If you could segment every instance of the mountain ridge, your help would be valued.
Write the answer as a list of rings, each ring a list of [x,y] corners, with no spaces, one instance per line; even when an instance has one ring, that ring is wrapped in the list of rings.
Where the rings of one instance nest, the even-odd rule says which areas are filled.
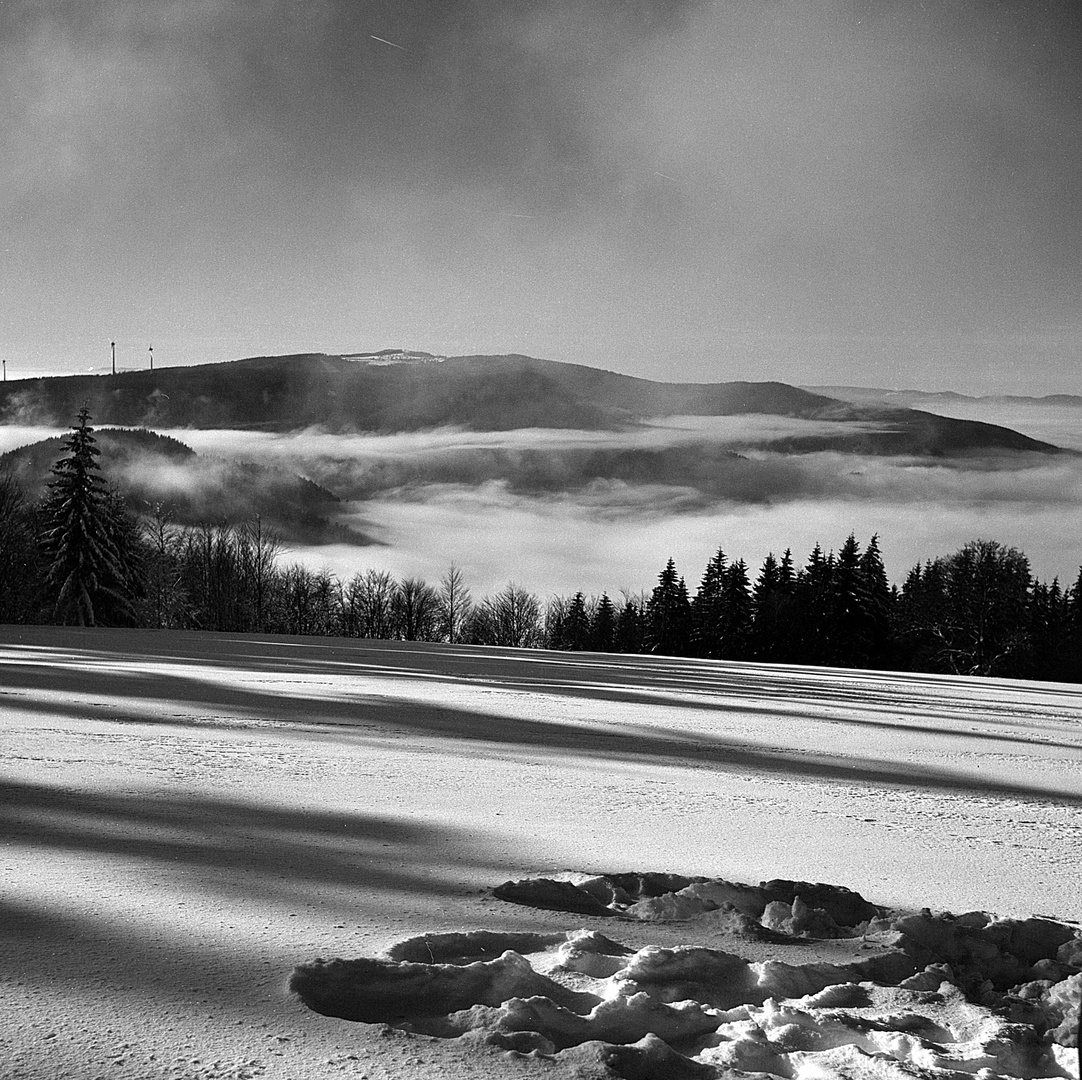
[[[228,362],[101,375],[61,376],[0,384],[0,423],[66,425],[85,403],[98,425],[290,432],[315,427],[334,432],[396,433],[456,426],[481,432],[536,428],[613,431],[635,427],[651,417],[764,415],[839,423],[838,434],[797,436],[773,448],[796,454],[826,449],[844,452],[947,457],[994,453],[1061,453],[1060,448],[993,424],[951,418],[893,405],[846,401],[781,382],[674,383],[649,380],[596,368],[514,354],[446,357],[395,349],[372,353],[309,353],[252,357]],[[852,420],[879,425],[880,430],[855,432],[843,426]]]

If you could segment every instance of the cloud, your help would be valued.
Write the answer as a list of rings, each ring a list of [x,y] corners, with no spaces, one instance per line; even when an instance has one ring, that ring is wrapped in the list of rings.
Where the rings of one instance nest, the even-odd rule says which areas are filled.
[[[889,572],[898,581],[914,563],[952,552],[977,536],[1018,546],[1029,555],[1039,576],[1072,582],[1082,561],[1082,457],[1038,457],[982,462],[950,462],[831,453],[779,454],[769,448],[776,439],[833,431],[836,425],[765,417],[669,418],[628,432],[520,431],[479,433],[453,429],[389,436],[203,431],[168,432],[203,454],[191,472],[176,463],[136,459],[119,480],[204,502],[215,497],[231,469],[220,460],[236,458],[306,475],[348,498],[341,506],[320,509],[351,530],[355,542],[306,545],[299,529],[285,558],[330,566],[343,577],[372,566],[436,580],[452,560],[467,570],[474,590],[493,590],[512,580],[544,594],[648,589],[670,554],[693,586],[718,545],[757,568],[766,553],[791,547],[799,563],[817,542],[836,549],[852,530],[862,542],[879,532]],[[0,450],[56,434],[56,430],[0,427]],[[281,474],[248,476],[253,507],[258,486],[285,483]],[[760,439],[755,452],[735,457],[730,448]],[[614,475],[631,461],[636,480]],[[275,500],[303,496],[287,486]]]
[[[201,452],[237,456],[281,464],[301,458],[309,462],[410,460],[441,459],[449,453],[547,451],[554,453],[604,448],[615,450],[651,450],[682,446],[709,445],[741,447],[791,439],[826,437],[884,430],[881,423],[869,421],[834,422],[765,415],[746,414],[737,416],[672,416],[647,419],[641,425],[614,432],[594,430],[523,428],[504,431],[474,431],[454,426],[391,434],[340,434],[312,428],[301,432],[275,433],[220,429],[162,429],[161,433],[177,438]]]
[[[51,426],[9,426],[5,424],[0,424],[0,454],[44,440],[56,438],[66,434],[66,430]]]
[[[898,581],[914,563],[952,552],[973,537],[988,537],[1023,548],[1042,577],[1073,581],[1082,557],[1077,521],[1082,508],[1082,458],[1038,457],[982,462],[951,462],[824,453],[785,455],[769,450],[771,440],[836,430],[817,422],[746,416],[742,418],[664,418],[641,430],[614,433],[530,431],[479,433],[450,429],[397,436],[333,435],[316,431],[287,436],[245,432],[175,432],[204,453],[232,454],[298,469],[342,494],[364,491],[365,497],[343,506],[343,520],[382,542],[380,550],[333,545],[294,549],[293,557],[328,564],[346,576],[369,566],[436,579],[452,560],[466,568],[476,589],[498,588],[510,578],[541,593],[649,588],[669,554],[692,581],[718,546],[757,567],[767,552],[791,547],[800,562],[815,543],[837,548],[851,530],[864,542],[878,531],[891,575]],[[630,451],[660,473],[659,461],[672,466],[667,482],[657,482],[643,465],[637,483],[583,469],[584,464],[623,461]],[[749,456],[733,457],[730,447],[759,439],[764,445]]]
[[[512,580],[544,596],[554,594],[649,591],[670,555],[693,590],[711,556],[721,546],[731,558],[745,558],[755,575],[766,553],[791,548],[800,565],[816,543],[836,550],[851,531],[863,543],[878,532],[889,576],[899,583],[913,564],[955,551],[974,537],[992,538],[1024,550],[1040,577],[1072,583],[1082,562],[1082,541],[1077,537],[1078,503],[1031,507],[1021,503],[990,504],[982,507],[929,500],[925,502],[836,498],[807,499],[763,505],[733,504],[687,513],[669,504],[662,513],[597,514],[592,506],[569,499],[553,501],[517,498],[497,489],[433,492],[433,500],[379,500],[365,505],[366,519],[376,523],[384,547],[361,550],[339,546],[294,550],[291,557],[329,566],[345,577],[370,567],[437,580],[452,561],[464,569],[475,594],[493,591]]]

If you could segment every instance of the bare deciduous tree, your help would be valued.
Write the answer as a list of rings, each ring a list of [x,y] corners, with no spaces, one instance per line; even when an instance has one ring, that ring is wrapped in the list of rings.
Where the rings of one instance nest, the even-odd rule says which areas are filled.
[[[436,591],[420,578],[408,577],[400,583],[393,599],[393,608],[398,636],[407,641],[419,640],[424,641],[431,640],[435,637],[438,620],[438,605]]]
[[[510,582],[499,594],[486,598],[481,606],[482,619],[478,621],[478,627],[482,627],[489,640],[483,643],[521,648],[536,647],[541,640],[543,633],[541,606],[536,596]]]
[[[358,575],[351,581],[349,589],[358,636],[372,638],[389,639],[394,636],[394,597],[398,587],[389,572],[369,569],[362,575]]]
[[[181,560],[183,545],[183,533],[173,525],[171,511],[160,502],[154,505],[149,515],[142,521],[148,547],[145,608],[150,625],[158,629],[185,626],[186,609]]]
[[[453,645],[462,639],[463,631],[473,605],[461,569],[452,562],[441,581],[437,597],[440,635]]]

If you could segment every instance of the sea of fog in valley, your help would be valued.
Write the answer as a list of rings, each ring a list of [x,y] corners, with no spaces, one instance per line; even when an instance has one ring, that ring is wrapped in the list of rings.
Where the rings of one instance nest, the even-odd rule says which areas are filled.
[[[510,580],[542,594],[647,590],[670,555],[692,585],[719,545],[732,557],[743,557],[755,572],[767,552],[791,548],[799,565],[816,542],[835,549],[851,530],[862,543],[878,532],[889,575],[898,582],[915,562],[951,552],[977,536],[1022,548],[1039,578],[1073,581],[1082,559],[1082,457],[1034,455],[964,462],[820,452],[796,455],[770,449],[780,440],[839,431],[841,424],[763,416],[736,417],[661,417],[638,429],[620,432],[527,429],[481,433],[454,428],[395,434],[335,434],[313,430],[287,434],[218,430],[162,430],[207,456],[239,458],[295,471],[338,494],[342,521],[377,542],[363,546],[341,543],[307,547],[291,543],[282,557],[329,568],[344,578],[369,567],[438,579],[452,560],[463,569],[474,592],[490,591]],[[1005,426],[1082,453],[1082,407],[947,398],[927,410]],[[720,456],[709,492],[674,475],[671,467],[649,482],[593,478],[587,471],[599,452],[619,461],[622,452],[706,447],[737,452],[741,457]],[[0,452],[58,433],[53,428],[0,428]],[[199,483],[198,474],[173,482]]]

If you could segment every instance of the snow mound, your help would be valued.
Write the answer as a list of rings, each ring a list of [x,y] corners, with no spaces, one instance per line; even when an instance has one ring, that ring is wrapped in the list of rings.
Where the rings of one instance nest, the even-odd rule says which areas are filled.
[[[694,878],[668,874],[636,874],[590,875],[570,871],[561,875],[506,882],[492,890],[495,897],[517,904],[578,914],[649,921],[702,921],[706,915],[717,931],[769,941],[775,933],[790,937],[839,938],[857,936],[869,921],[885,915],[885,910],[865,900],[860,894],[841,886],[776,879],[753,886],[716,879]]]
[[[295,968],[289,986],[311,1010],[348,1020],[387,1024],[420,1035],[463,1040],[558,1062],[586,1075],[634,1080],[730,1079],[755,1075],[793,1080],[950,1080],[1078,1076],[1078,1014],[1082,1001],[1082,933],[1050,919],[1006,919],[983,913],[888,912],[839,887],[774,881],[756,887],[667,875],[578,876],[510,884],[496,891],[519,903],[530,897],[602,906],[608,919],[638,920],[632,909],[648,900],[686,913],[690,930],[723,908],[787,940],[812,932],[861,937],[843,947],[848,963],[759,961],[700,944],[635,949],[590,928],[558,934],[471,932],[423,935],[398,943],[377,959],[317,960]]]
[[[492,960],[468,962],[464,957],[453,963],[419,963],[380,958],[318,960],[295,968],[288,985],[314,1012],[367,1023],[396,1023],[406,1019],[439,1015],[480,1004],[496,1006],[515,998],[541,996],[561,1005],[591,1005],[595,999],[568,989],[537,973],[525,958],[510,950]]]

